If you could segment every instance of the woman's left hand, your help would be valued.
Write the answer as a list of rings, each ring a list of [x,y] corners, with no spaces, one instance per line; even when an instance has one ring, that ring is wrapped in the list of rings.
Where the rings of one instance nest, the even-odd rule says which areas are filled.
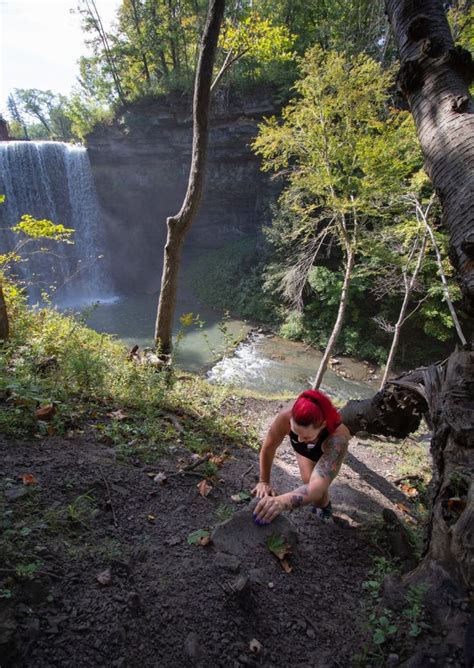
[[[253,513],[254,520],[256,524],[268,524],[272,521],[285,509],[285,505],[280,497],[264,496],[266,497],[261,498],[254,510]]]

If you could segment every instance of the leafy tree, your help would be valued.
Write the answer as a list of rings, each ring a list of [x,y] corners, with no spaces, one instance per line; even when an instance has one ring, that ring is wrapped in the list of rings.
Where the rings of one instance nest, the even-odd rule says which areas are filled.
[[[383,2],[379,0],[316,0],[309,3],[304,0],[256,0],[253,4],[256,11],[266,17],[270,17],[275,24],[285,25],[291,33],[297,36],[296,45],[297,51],[301,55],[310,47],[317,45],[326,50],[334,50],[348,53],[353,55],[364,52],[381,61],[386,54],[388,43],[388,30],[385,18]]]
[[[263,124],[253,146],[255,151],[263,157],[263,170],[276,170],[285,176],[285,186],[279,201],[283,217],[277,226],[281,236],[278,246],[283,247],[286,264],[281,273],[280,289],[289,302],[300,307],[310,271],[322,249],[336,243],[342,255],[344,276],[338,313],[315,382],[319,386],[342,327],[351,279],[360,245],[364,242],[365,230],[384,221],[390,215],[394,192],[399,191],[419,159],[413,140],[413,127],[408,115],[387,107],[387,92],[391,79],[390,72],[384,72],[375,61],[364,55],[351,58],[335,52],[325,52],[319,47],[313,47],[301,62],[302,79],[295,84],[298,95],[282,112],[282,123],[274,117]]]
[[[0,254],[0,340],[6,341],[9,337],[10,329],[5,296],[5,287],[9,292],[17,290],[9,277],[15,264],[23,260],[28,246],[34,241],[43,240],[51,240],[59,242],[69,242],[74,230],[54,223],[49,220],[39,220],[25,213],[17,225],[10,228],[19,238],[17,243],[7,252]],[[0,205],[5,201],[5,196],[0,194]]]
[[[474,248],[472,171],[474,166],[474,108],[469,89],[473,77],[472,56],[460,47],[455,47],[441,0],[386,0],[386,8],[400,56],[399,83],[413,115],[428,174],[439,196],[443,223],[450,236],[450,256],[463,297],[465,310],[472,315],[474,311]],[[450,591],[459,599],[466,597],[473,586],[471,529],[474,510],[473,480],[474,462],[474,414],[472,402],[472,381],[474,365],[474,354],[471,349],[455,350],[446,363],[434,365],[417,377],[399,382],[399,388],[405,386],[403,401],[396,402],[398,415],[403,415],[403,406],[421,396],[432,420],[433,432],[431,451],[433,462],[432,500],[427,539],[422,561],[413,573],[408,574],[399,585],[412,585],[423,583],[426,588],[425,602],[429,602],[434,621],[444,627],[450,612],[445,592]],[[348,407],[360,414],[369,432],[378,406],[387,407],[387,394],[380,393],[368,406]],[[458,498],[462,507],[454,513],[449,501]],[[376,421],[387,424],[387,416],[382,416],[379,409]],[[348,408],[343,417],[345,422],[352,419]],[[466,637],[466,648],[470,648],[470,638]],[[356,423],[352,421],[351,430],[357,430]]]
[[[270,20],[261,18],[256,12],[252,12],[238,20],[227,19],[220,35],[219,44],[223,57],[223,61],[212,85],[212,91],[216,88],[223,75],[238,61],[245,57],[253,62],[255,70],[271,62],[284,62],[293,59],[292,47],[293,43],[293,38],[286,27],[273,25]]]
[[[25,139],[29,139],[28,131],[24,120],[22,115],[19,110],[16,102],[14,96],[10,94],[7,101],[7,105],[12,121],[17,125],[15,126],[21,130]],[[13,135],[17,134],[17,130],[13,129]]]
[[[27,89],[16,89],[10,96],[9,110],[14,120],[23,119],[26,115],[37,122],[31,125],[26,133],[33,139],[58,139],[66,141],[72,138],[71,127],[71,122],[67,115],[67,98],[62,95],[56,95],[51,90]]]

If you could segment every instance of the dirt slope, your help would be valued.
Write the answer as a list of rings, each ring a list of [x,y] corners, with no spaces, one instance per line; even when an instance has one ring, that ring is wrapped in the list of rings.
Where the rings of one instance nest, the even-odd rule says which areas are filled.
[[[297,550],[289,559],[293,571],[287,574],[265,545],[237,559],[219,552],[212,546],[188,545],[188,535],[199,529],[210,529],[241,506],[229,497],[252,487],[258,474],[257,453],[243,448],[233,451],[220,468],[207,498],[198,494],[199,468],[159,484],[148,474],[160,471],[175,472],[190,456],[179,447],[155,468],[136,466],[117,461],[115,451],[93,440],[86,431],[80,441],[52,438],[44,442],[0,443],[2,516],[13,545],[21,549],[24,564],[36,564],[33,578],[12,578],[7,569],[0,571],[0,590],[12,589],[13,597],[0,599],[0,666],[59,667],[83,668],[94,666],[126,667],[239,666],[243,665],[312,667],[356,665],[354,657],[368,637],[360,607],[361,583],[368,579],[373,557],[379,549],[373,539],[373,524],[382,509],[408,500],[389,480],[394,461],[377,456],[369,446],[353,440],[349,457],[332,489],[336,521],[328,526],[317,521],[307,508],[290,515],[299,535]],[[275,484],[283,491],[299,483],[295,462],[287,446],[281,447],[275,467]],[[246,408],[249,420],[257,421],[263,431],[279,406],[268,402],[249,402]],[[33,474],[36,482],[26,486],[18,476]],[[240,591],[239,577],[245,575],[247,585]],[[402,663],[404,657],[395,655],[391,665]],[[0,556],[2,568],[9,557]]]

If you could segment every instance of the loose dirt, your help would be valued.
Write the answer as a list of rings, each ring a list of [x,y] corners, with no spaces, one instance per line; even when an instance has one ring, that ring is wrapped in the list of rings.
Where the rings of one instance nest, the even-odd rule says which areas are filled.
[[[308,667],[357,665],[355,656],[368,640],[361,584],[369,578],[374,556],[385,554],[374,532],[384,507],[400,513],[399,503],[410,509],[410,501],[392,481],[396,475],[396,454],[385,457],[375,452],[374,443],[352,439],[347,460],[332,488],[335,521],[329,524],[320,523],[306,507],[287,516],[297,535],[297,543],[287,559],[291,572],[287,572],[261,539],[236,555],[210,544],[190,544],[188,538],[199,529],[211,532],[220,522],[245,508],[245,502],[230,498],[252,488],[258,476],[258,455],[245,447],[228,452],[215,477],[207,481],[213,489],[203,497],[196,486],[204,479],[201,467],[156,483],[152,474],[174,472],[194,460],[179,444],[157,466],[147,467],[117,461],[115,450],[96,441],[87,430],[73,440],[51,437],[45,441],[8,443],[0,440],[3,516],[13,544],[23,549],[22,563],[35,565],[34,575],[12,578],[0,556],[0,591],[13,591],[12,597],[0,599],[0,666],[89,668],[93,666],[127,667],[238,666]],[[284,492],[300,483],[295,460],[287,444],[280,447],[274,469],[274,485]],[[249,400],[242,410],[263,432],[279,408],[277,402]],[[392,654],[392,665],[402,664],[405,656]],[[35,482],[26,485],[20,476],[32,474]],[[245,546],[245,521],[239,524]],[[256,531],[248,511],[249,531]]]

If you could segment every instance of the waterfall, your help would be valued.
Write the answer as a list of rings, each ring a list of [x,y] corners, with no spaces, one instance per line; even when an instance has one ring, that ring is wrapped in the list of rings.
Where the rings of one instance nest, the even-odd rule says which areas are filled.
[[[15,265],[14,273],[27,287],[30,301],[35,302],[39,300],[44,289],[52,295],[55,302],[61,305],[69,305],[109,300],[113,294],[113,287],[107,271],[106,247],[99,205],[86,148],[59,142],[41,142],[14,141],[0,143],[0,194],[5,195],[5,201],[0,206],[0,254],[13,249],[20,238],[9,229],[19,223],[23,214],[28,214],[38,219],[48,219],[67,228],[73,228],[72,243],[44,241],[28,244],[22,261]],[[37,252],[46,247],[46,252]]]

